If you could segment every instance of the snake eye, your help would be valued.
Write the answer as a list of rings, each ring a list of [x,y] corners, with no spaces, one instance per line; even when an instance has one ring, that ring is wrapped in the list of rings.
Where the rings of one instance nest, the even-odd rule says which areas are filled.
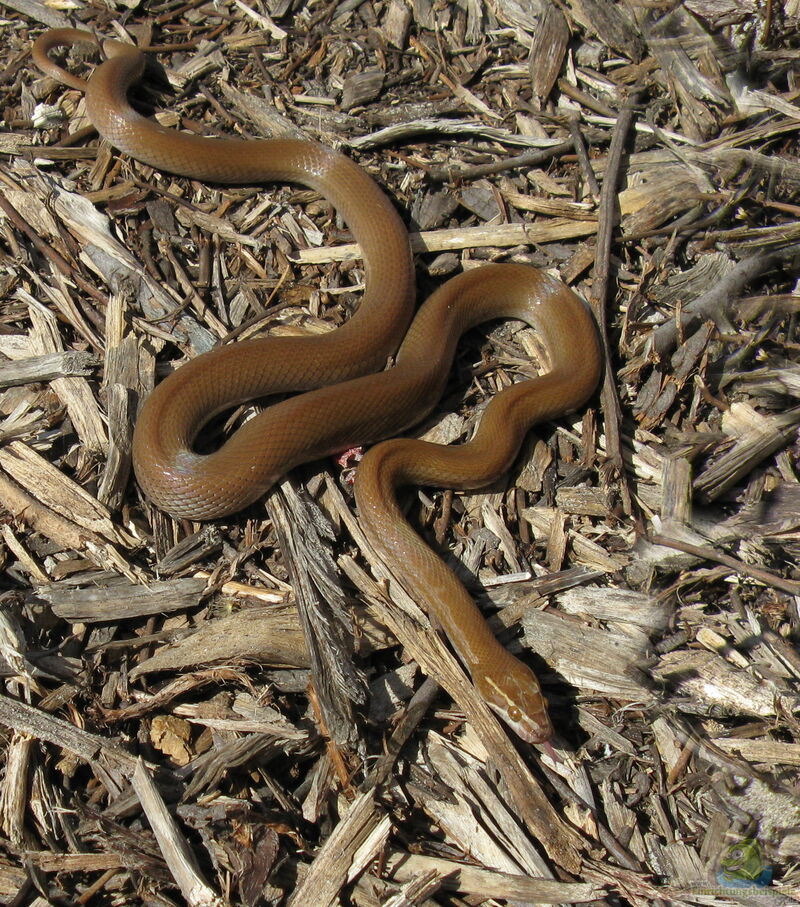
[[[508,716],[510,721],[515,723],[519,722],[522,718],[522,713],[520,709],[515,706],[511,706],[508,710]]]

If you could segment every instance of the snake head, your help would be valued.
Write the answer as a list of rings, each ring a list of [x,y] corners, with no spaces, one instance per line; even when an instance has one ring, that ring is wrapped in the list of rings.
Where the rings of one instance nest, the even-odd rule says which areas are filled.
[[[553,735],[553,729],[539,683],[531,669],[510,654],[500,666],[495,662],[490,670],[476,670],[473,674],[473,681],[480,696],[519,737],[529,743],[544,743]]]

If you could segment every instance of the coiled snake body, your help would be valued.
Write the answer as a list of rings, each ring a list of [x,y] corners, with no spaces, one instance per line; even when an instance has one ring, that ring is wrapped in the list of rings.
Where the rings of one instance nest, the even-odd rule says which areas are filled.
[[[367,287],[357,312],[342,327],[324,335],[269,338],[236,343],[199,356],[162,381],[143,404],[134,433],[134,465],[139,484],[156,505],[176,517],[207,519],[233,513],[260,497],[273,482],[293,466],[401,431],[426,416],[442,393],[458,336],[473,325],[497,317],[518,318],[531,324],[543,337],[550,361],[546,374],[504,389],[488,405],[472,441],[448,448],[409,439],[388,440],[372,448],[359,466],[355,488],[358,511],[367,537],[414,597],[428,608],[444,629],[485,701],[527,742],[547,740],[553,731],[534,672],[500,646],[462,584],[408,525],[395,499],[398,485],[417,482],[467,490],[491,483],[509,468],[530,426],[581,406],[595,389],[601,367],[596,327],[584,303],[566,285],[529,266],[510,264],[486,265],[449,280],[420,308],[413,321],[414,273],[407,232],[385,195],[362,169],[343,155],[308,141],[213,139],[168,130],[132,110],[127,90],[141,78],[146,57],[137,48],[112,40],[102,44],[107,58],[85,83],[49,60],[50,49],[83,41],[98,43],[90,33],[63,28],[44,33],[33,46],[33,59],[46,74],[86,92],[87,113],[100,134],[126,154],[165,171],[218,183],[297,182],[319,191],[344,217],[363,252]],[[249,399],[290,391],[306,391],[270,407],[237,430],[216,453],[201,456],[192,447],[199,430],[213,415]],[[402,339],[394,367],[381,370]]]

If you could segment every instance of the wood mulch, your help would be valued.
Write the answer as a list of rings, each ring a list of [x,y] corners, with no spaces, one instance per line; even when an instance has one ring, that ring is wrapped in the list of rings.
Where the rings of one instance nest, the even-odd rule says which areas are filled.
[[[627,0],[371,0],[62,4],[0,2],[2,129],[0,133],[0,649],[3,774],[0,783],[0,904],[377,905],[796,903],[800,897],[800,698],[799,298],[799,0]],[[469,721],[436,682],[466,690],[464,672],[361,539],[347,468],[331,461],[299,468],[249,511],[209,525],[174,523],[142,499],[131,474],[130,439],[138,403],[162,374],[227,337],[328,329],[357,305],[363,274],[357,251],[328,203],[298,186],[213,187],[152,170],[95,140],[79,93],[37,73],[28,51],[44,27],[73,25],[152,47],[163,70],[145,98],[166,127],[255,138],[289,132],[340,148],[372,173],[405,216],[416,255],[420,299],[451,275],[484,261],[525,261],[557,273],[592,303],[608,348],[605,382],[586,411],[536,428],[509,478],[475,495],[416,488],[403,497],[412,521],[463,577],[504,641],[539,670],[557,729],[552,748],[525,746],[495,723]],[[462,342],[445,400],[415,433],[447,444],[467,437],[491,393],[529,372],[537,350],[528,330],[507,323]],[[96,56],[80,47],[69,55],[70,70],[88,72]]]

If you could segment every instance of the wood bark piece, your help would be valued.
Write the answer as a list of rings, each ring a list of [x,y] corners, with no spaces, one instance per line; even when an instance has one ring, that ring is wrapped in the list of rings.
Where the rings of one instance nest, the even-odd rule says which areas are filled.
[[[73,421],[79,437],[90,452],[102,454],[107,448],[107,438],[97,403],[86,380],[80,377],[57,377],[51,383],[53,390],[63,402]],[[30,316],[35,328],[32,338],[32,352],[44,354],[62,351],[62,343],[54,314],[39,303],[30,298]]]
[[[478,897],[489,896],[523,902],[548,903],[585,903],[602,897],[603,889],[601,885],[592,883],[573,883],[533,878],[526,875],[504,873],[479,868],[445,859],[416,854],[390,853],[386,861],[386,867],[389,877],[402,880],[410,879],[423,872],[435,870],[443,877],[442,887]]]
[[[364,679],[354,664],[351,622],[344,594],[336,574],[335,564],[326,546],[333,539],[333,531],[316,505],[299,495],[290,480],[285,480],[270,494],[268,506],[290,562],[290,574],[293,578],[298,610],[317,693],[328,733],[340,744],[354,743],[359,733],[355,725],[354,705],[366,702]]]
[[[168,810],[143,762],[139,759],[131,782],[158,842],[160,848],[173,877],[189,907],[222,907],[224,900],[213,891],[203,878],[188,844]]]
[[[800,421],[800,407],[773,417],[763,417],[743,406],[737,408],[733,414],[738,417],[739,425],[736,430],[738,437],[736,444],[696,477],[693,484],[695,492],[706,502],[714,500],[730,488],[764,459],[783,447],[794,437],[796,427]]]
[[[0,723],[15,730],[69,751],[90,764],[94,770],[111,791],[121,791],[124,780],[132,777],[137,761],[126,752],[119,741],[92,734],[76,727],[68,722],[3,695],[0,699]]]
[[[39,590],[39,595],[50,603],[54,613],[68,621],[86,623],[102,621],[116,621],[158,613],[167,613],[197,606],[206,587],[205,581],[188,578],[157,582],[144,585],[121,581],[111,584],[68,590],[56,585]]]
[[[128,540],[127,535],[113,523],[107,511],[96,499],[24,443],[15,441],[0,452],[0,467],[11,477],[22,485],[44,505],[92,533],[101,535],[112,542],[125,544]]]
[[[412,252],[435,252],[491,246],[505,247],[518,245],[522,243],[544,243],[591,235],[596,232],[597,222],[555,218],[541,224],[506,224],[493,227],[480,227],[432,231],[410,235]],[[301,250],[297,256],[298,264],[316,264],[332,261],[345,261],[359,257],[359,247],[353,243],[330,248]]]
[[[560,8],[549,0],[542,2],[541,16],[530,50],[529,66],[535,95],[541,104],[548,97],[558,77],[563,61],[569,38],[569,28],[565,17]]]
[[[3,0],[2,6],[28,17],[51,28],[69,27],[71,24],[69,20],[59,12],[38,0]]]
[[[289,907],[313,903],[323,907],[333,907],[339,903],[339,893],[345,882],[355,877],[376,855],[388,830],[385,814],[376,803],[372,791],[358,796],[349,806],[346,812],[318,852],[302,883],[295,889],[288,901]],[[367,853],[359,855],[359,851],[369,842]]]
[[[643,40],[636,27],[629,17],[625,8],[603,3],[602,0],[570,0],[568,7],[575,18],[586,28],[597,35],[608,45],[636,62],[641,59],[645,51]]]
[[[649,644],[648,634],[630,627],[624,632],[586,627],[579,622],[546,612],[537,612],[522,619],[526,642],[549,666],[575,686],[600,692],[617,699],[632,701],[652,701],[653,696],[644,672]]]
[[[206,621],[193,633],[177,642],[160,648],[149,658],[132,670],[132,677],[155,672],[176,671],[219,663],[244,663],[253,662],[264,665],[285,666],[308,668],[310,664],[309,654],[296,612],[293,608],[276,609],[272,607],[243,610],[228,616]]]
[[[99,364],[99,360],[88,352],[66,351],[46,354],[16,361],[12,364],[0,364],[0,387],[4,388],[17,385],[51,381],[58,378],[90,375]]]
[[[71,549],[85,553],[96,564],[102,568],[108,567],[126,576],[133,581],[141,578],[141,574],[121,556],[114,546],[92,532],[63,517],[29,494],[15,482],[4,471],[0,470],[0,502],[17,520],[48,537],[64,550]]]

